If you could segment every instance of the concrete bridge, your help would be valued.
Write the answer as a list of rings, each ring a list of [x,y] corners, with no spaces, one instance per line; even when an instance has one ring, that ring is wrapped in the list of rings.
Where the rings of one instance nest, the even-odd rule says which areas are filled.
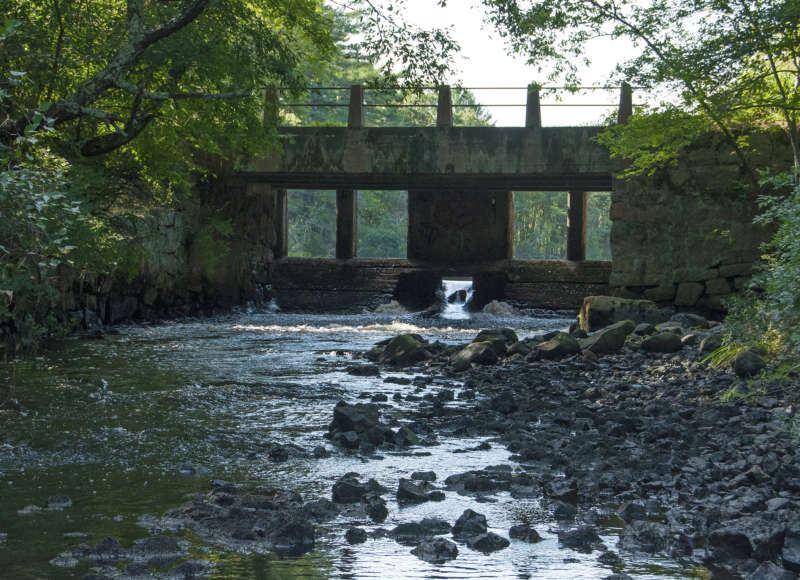
[[[415,308],[431,300],[442,276],[473,276],[480,301],[505,298],[550,308],[576,308],[584,295],[610,291],[632,297],[644,297],[685,306],[721,308],[721,298],[745,284],[765,232],[751,224],[756,208],[751,198],[732,199],[728,193],[735,180],[736,166],[726,146],[713,134],[671,168],[623,182],[613,177],[622,168],[595,139],[601,127],[542,127],[539,92],[529,88],[525,127],[454,127],[450,88],[439,88],[436,127],[380,128],[364,126],[363,87],[351,87],[347,127],[280,127],[281,150],[252,161],[245,170],[226,178],[226,187],[243,193],[242,211],[263,211],[260,227],[269,229],[269,283],[283,308],[344,308],[394,297]],[[568,191],[567,259],[563,261],[513,260],[513,195],[514,191]],[[357,189],[408,190],[408,247],[406,260],[359,260],[357,242]],[[287,189],[336,189],[336,260],[287,259]],[[587,194],[597,191],[612,192],[612,262],[585,262]],[[626,84],[621,90],[617,122],[625,123],[632,113],[631,89]],[[775,144],[765,154],[780,157],[779,144]],[[714,230],[731,233],[716,239]],[[274,114],[276,105],[266,107]]]

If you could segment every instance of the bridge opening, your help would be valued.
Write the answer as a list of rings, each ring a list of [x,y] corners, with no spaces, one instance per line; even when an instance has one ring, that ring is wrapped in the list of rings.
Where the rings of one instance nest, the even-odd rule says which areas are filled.
[[[610,192],[565,192],[523,191],[514,193],[514,259],[610,260]]]
[[[364,258],[405,258],[407,254],[408,210],[408,191],[382,190],[380,191],[358,191],[358,241],[357,256]]]
[[[288,257],[331,258],[335,257],[337,227],[336,220],[336,191],[298,190],[288,190]]]

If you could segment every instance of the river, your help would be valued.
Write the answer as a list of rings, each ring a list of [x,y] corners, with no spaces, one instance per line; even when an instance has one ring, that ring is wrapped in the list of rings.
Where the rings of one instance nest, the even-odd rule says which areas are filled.
[[[73,338],[64,340],[40,356],[0,363],[0,400],[18,400],[20,408],[0,410],[0,578],[80,578],[90,570],[86,561],[74,567],[53,566],[52,559],[81,543],[93,544],[110,535],[125,545],[148,534],[158,515],[185,502],[186,494],[207,491],[209,480],[217,478],[254,485],[268,485],[300,492],[305,498],[330,497],[331,483],[351,470],[388,486],[389,516],[383,528],[433,515],[453,523],[466,507],[485,514],[491,530],[507,537],[509,526],[540,510],[538,499],[516,500],[506,493],[496,494],[496,503],[478,503],[474,498],[447,492],[447,500],[400,508],[392,496],[399,480],[417,470],[435,470],[440,483],[448,475],[508,462],[509,452],[490,441],[490,449],[455,453],[483,442],[441,436],[436,445],[411,449],[411,453],[383,453],[371,459],[339,453],[323,438],[337,400],[362,401],[382,392],[389,400],[381,404],[383,415],[401,417],[415,402],[404,398],[410,391],[420,395],[455,386],[456,400],[450,405],[471,404],[458,399],[460,385],[412,372],[384,372],[381,378],[351,376],[344,369],[355,362],[352,353],[366,350],[380,340],[409,331],[448,343],[467,343],[481,327],[511,326],[522,336],[569,325],[567,319],[523,317],[501,320],[485,314],[453,319],[423,318],[395,314],[336,316],[286,314],[263,310],[204,320],[124,327],[100,340]],[[369,539],[365,544],[348,545],[341,532],[353,522],[371,531],[380,526],[368,521],[338,520],[319,529],[316,550],[298,559],[282,559],[270,554],[246,554],[203,543],[187,529],[181,534],[194,543],[192,554],[214,563],[211,578],[282,578],[603,578],[613,571],[597,562],[597,553],[585,554],[559,548],[550,524],[536,526],[545,541],[533,545],[513,540],[509,548],[487,555],[462,547],[458,558],[444,565],[426,564],[390,538]],[[678,564],[666,560],[630,557],[625,572],[639,578],[687,577]],[[270,462],[267,452],[278,443],[296,450],[286,462]],[[324,444],[334,452],[329,458],[315,459],[309,451]],[[605,529],[605,543],[614,549],[618,530],[612,525]],[[387,377],[419,379],[411,386],[384,381]],[[401,403],[391,399],[398,392],[405,396]]]

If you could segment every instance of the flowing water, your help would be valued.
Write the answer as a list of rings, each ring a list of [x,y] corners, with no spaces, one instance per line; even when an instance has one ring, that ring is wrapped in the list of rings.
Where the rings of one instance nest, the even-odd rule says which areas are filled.
[[[268,461],[268,450],[277,443],[308,451],[327,442],[323,437],[337,400],[355,401],[381,392],[389,396],[382,414],[400,416],[413,402],[392,403],[394,392],[426,394],[451,385],[438,380],[420,387],[382,382],[388,376],[413,378],[416,373],[384,372],[382,378],[352,376],[343,371],[356,351],[365,351],[378,341],[403,332],[418,332],[428,339],[452,343],[468,342],[481,327],[512,326],[523,336],[568,325],[565,319],[521,318],[503,321],[483,314],[453,320],[392,315],[312,316],[260,311],[209,320],[129,327],[102,340],[70,339],[37,358],[0,363],[0,400],[19,399],[20,410],[0,410],[0,578],[79,578],[88,572],[88,563],[69,569],[49,564],[60,552],[113,535],[125,545],[146,535],[154,517],[186,502],[186,494],[207,490],[211,478],[297,490],[308,500],[328,496],[334,479],[352,470],[396,490],[398,480],[416,470],[435,470],[440,481],[452,474],[508,462],[509,452],[493,442],[489,450],[455,453],[483,442],[441,437],[436,445],[412,450],[411,454],[384,453],[371,460],[335,453],[328,459],[316,459],[301,454],[281,464]],[[322,528],[314,552],[298,559],[281,559],[273,555],[235,553],[219,546],[205,546],[188,530],[183,535],[196,544],[193,554],[215,562],[213,578],[283,579],[288,578],[601,578],[613,572],[596,561],[598,553],[583,554],[559,548],[552,521],[535,526],[545,540],[535,545],[513,540],[509,548],[486,556],[462,546],[458,558],[442,566],[424,563],[391,539],[374,539],[351,547],[341,533],[352,522],[374,531],[374,523],[339,520]],[[511,525],[541,511],[537,500],[514,500],[507,494],[497,494],[497,503],[477,503],[475,499],[448,492],[446,501],[399,508],[391,492],[387,496],[390,513],[384,528],[434,515],[452,523],[468,507],[485,514],[492,530],[506,536]],[[637,578],[689,577],[677,564],[663,559],[626,557],[626,572]],[[68,495],[71,506],[47,508],[49,497]],[[608,527],[604,539],[611,548],[616,547],[615,528]]]

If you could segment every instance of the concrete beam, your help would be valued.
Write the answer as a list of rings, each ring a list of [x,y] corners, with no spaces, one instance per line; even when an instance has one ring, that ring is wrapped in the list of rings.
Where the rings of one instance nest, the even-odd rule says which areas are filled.
[[[567,240],[567,260],[572,261],[584,261],[586,250],[586,226],[587,192],[568,192]]]

